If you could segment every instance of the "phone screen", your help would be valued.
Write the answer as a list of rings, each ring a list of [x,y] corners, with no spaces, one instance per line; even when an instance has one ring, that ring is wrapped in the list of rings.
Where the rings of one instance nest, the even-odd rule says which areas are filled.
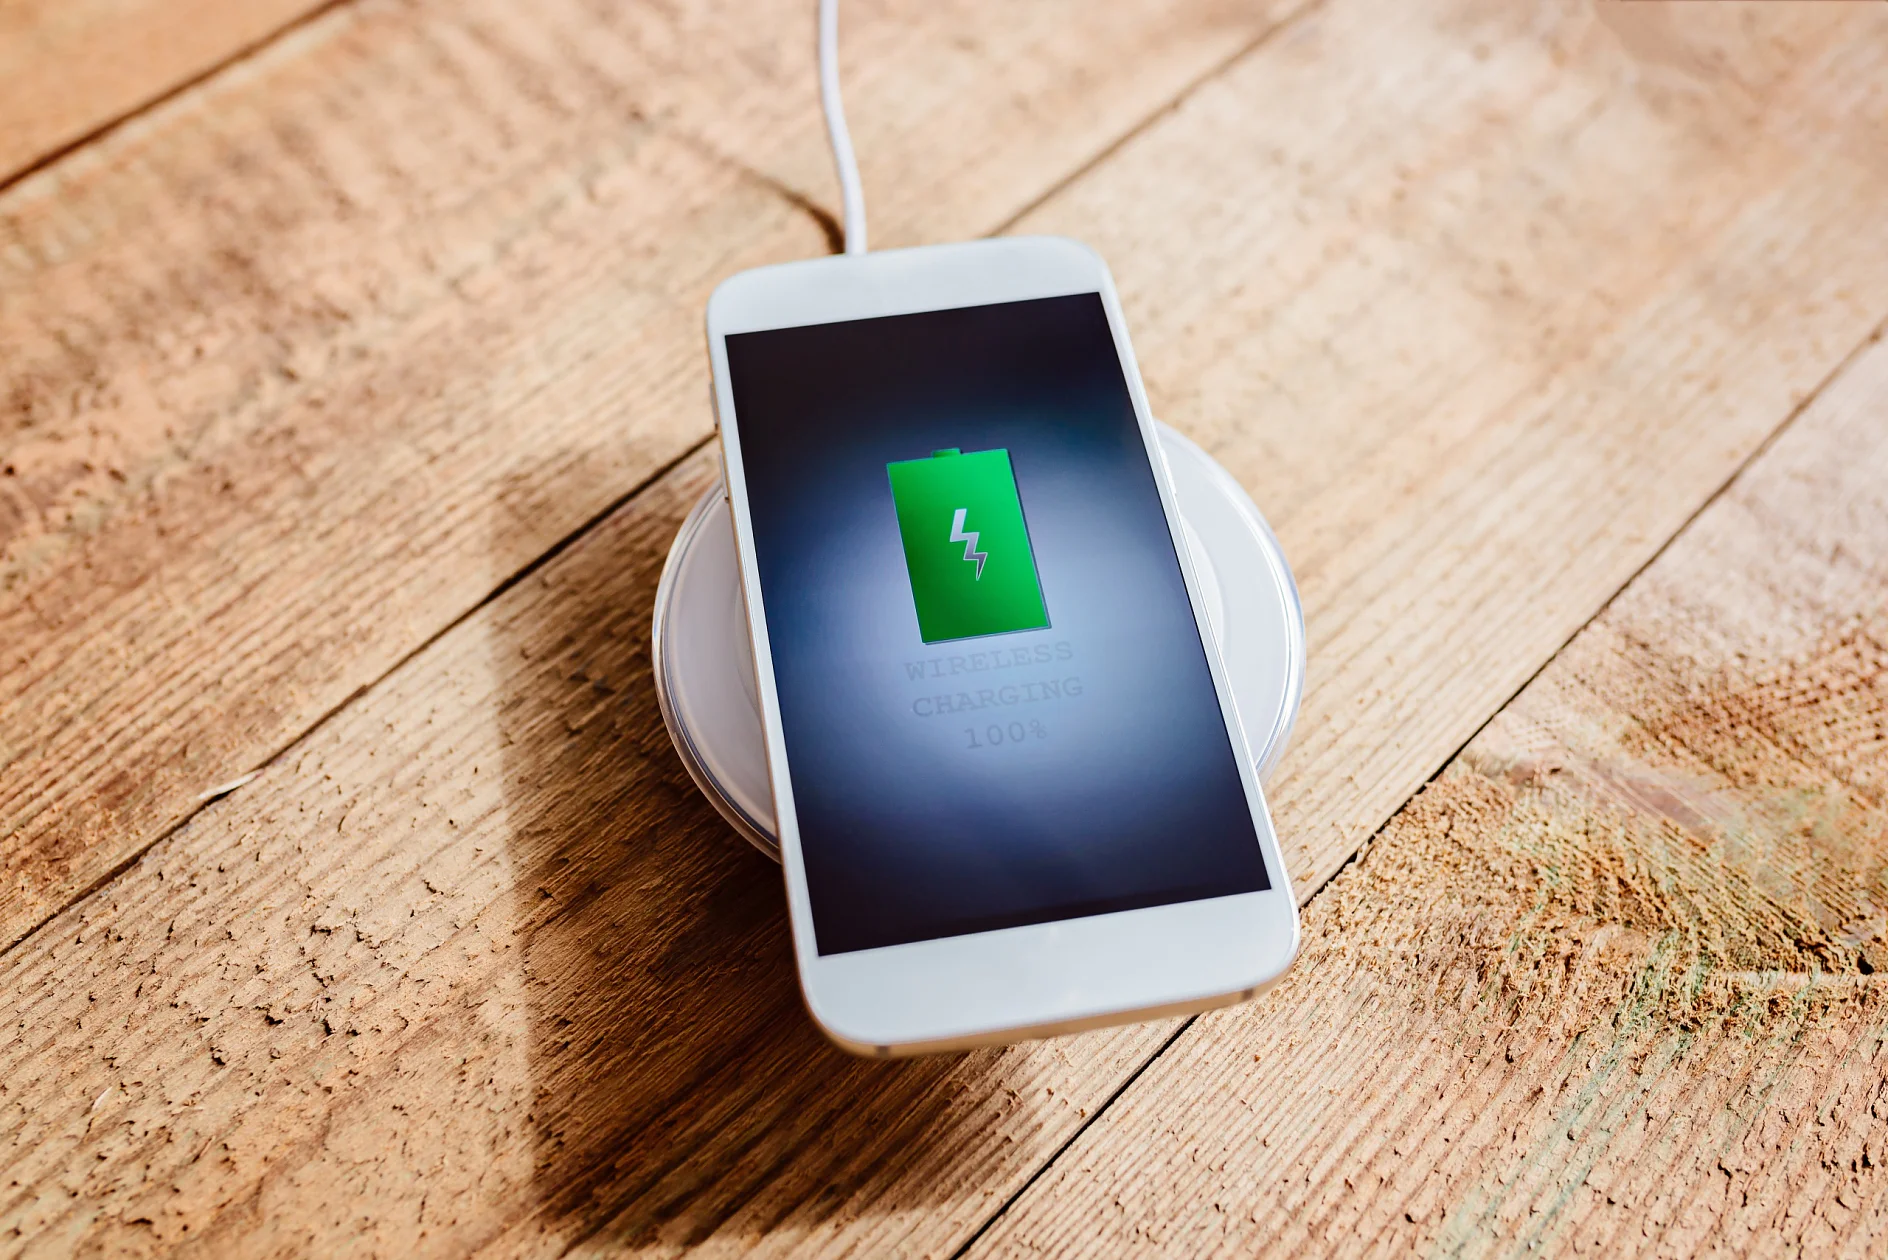
[[[1083,294],[729,335],[726,347],[765,615],[818,952],[824,955],[1267,889],[1269,877],[1101,296]]]

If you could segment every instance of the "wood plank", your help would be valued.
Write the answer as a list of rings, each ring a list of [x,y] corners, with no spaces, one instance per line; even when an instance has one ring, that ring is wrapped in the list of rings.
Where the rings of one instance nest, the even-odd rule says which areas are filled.
[[[249,50],[322,5],[317,0],[0,0],[0,153],[0,184]]]
[[[858,1064],[823,1047],[797,1008],[775,873],[718,825],[669,753],[648,686],[647,611],[655,567],[682,510],[709,473],[698,456],[415,657],[267,769],[0,960],[0,990],[14,995],[21,1030],[0,1053],[0,1114],[8,1173],[0,1220],[51,1246],[206,1240],[211,1248],[552,1251],[577,1242],[664,1252],[695,1243],[884,1254],[948,1251],[966,1239],[1153,1051],[1172,1024],[906,1065]],[[1318,11],[1086,176],[1025,226],[1084,226],[1117,262],[1163,411],[1213,440],[1277,511],[1314,615],[1313,734],[1289,756],[1278,816],[1288,839],[1335,815],[1360,828],[1400,774],[1403,797],[1503,700],[1500,672],[1543,657],[1604,599],[1881,316],[1882,261],[1865,249],[1886,174],[1862,158],[1882,115],[1879,77],[1841,14],[1770,8],[1729,52],[1748,115],[1732,138],[1723,96],[1631,82],[1632,57],[1569,11],[1563,27],[1515,23],[1495,6],[1388,18],[1359,4]],[[1358,145],[1280,196],[1279,146],[1339,98]],[[1224,273],[1197,306],[1162,306],[1154,277],[1192,245]],[[1188,328],[1246,366],[1177,371]],[[1465,249],[1512,219],[1535,227],[1538,252]],[[1232,118],[1258,137],[1208,165],[1194,159]],[[1244,169],[1243,204],[1265,249],[1233,231],[1227,166]],[[1399,65],[1403,82],[1447,81],[1445,100],[1371,89]],[[1341,667],[1335,646],[1416,662],[1424,669]],[[1293,858],[1302,881],[1334,850],[1305,846]],[[484,524],[499,539],[518,527],[502,504]],[[1558,328],[1581,353],[1534,353]],[[1586,306],[1564,299],[1582,253]],[[1440,556],[1390,543],[1448,536]],[[1291,786],[1301,777],[1335,784],[1316,799]]]
[[[668,7],[430,3],[344,7],[0,197],[0,719],[0,942],[12,941],[197,808],[202,794],[256,767],[527,564],[709,434],[699,327],[707,290],[737,267],[821,252],[827,234],[803,207],[830,184],[812,71],[808,5]],[[1014,21],[986,5],[848,6],[846,49],[857,134],[874,188],[897,188],[872,209],[881,240],[991,231],[1194,79],[1271,28],[1267,10],[1141,0],[1090,18],[1078,0],[1058,0]]]
[[[42,1245],[329,1251],[342,1239],[360,1250],[556,1252],[632,1204],[642,1212],[641,1242],[660,1251],[735,1220],[738,1238],[772,1215],[843,1205],[846,1186],[900,1185],[879,1219],[837,1221],[865,1253],[881,1252],[919,1227],[964,1237],[995,1205],[986,1195],[1047,1156],[1045,1141],[1006,1124],[1020,1090],[1054,1089],[1068,1070],[1067,1044],[888,1066],[846,1058],[826,1046],[804,1018],[793,983],[776,870],[726,831],[671,756],[647,678],[649,596],[672,530],[713,471],[704,452],[336,718],[248,788],[219,803],[3,960],[20,1030],[0,1054],[0,1112],[8,1173],[0,1220]],[[868,1125],[878,1136],[834,1146],[825,1140],[835,1125]],[[1108,1057],[1108,1035],[1078,1042],[1085,1063]],[[942,1124],[950,1144],[921,1140]]]
[[[1305,958],[1291,982],[1252,1008],[1202,1018],[1010,1211],[973,1253],[1333,1253],[1881,1255],[1888,1246],[1888,985],[1888,442],[1888,343],[1876,342],[1733,487],[1494,721],[1310,907]]]
[[[1282,837],[1296,878],[1318,884],[1335,871],[1651,554],[1888,312],[1888,257],[1868,246],[1867,207],[1881,197],[1888,132],[1888,12],[1837,6],[1670,8],[1659,46],[1672,65],[1709,64],[1712,77],[1669,75],[1578,3],[1532,10],[1474,2],[1384,14],[1369,5],[1329,5],[1187,102],[1174,120],[1022,226],[1082,234],[1114,261],[1156,411],[1182,422],[1248,486],[1279,532],[1304,594],[1311,664],[1305,707],[1272,804],[1294,822]]]

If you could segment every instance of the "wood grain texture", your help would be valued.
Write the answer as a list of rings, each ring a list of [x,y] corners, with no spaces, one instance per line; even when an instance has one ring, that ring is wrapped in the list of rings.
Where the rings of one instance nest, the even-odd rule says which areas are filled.
[[[1877,343],[1311,904],[1305,956],[1291,982],[1253,1007],[1201,1018],[1008,1214],[973,1254],[1251,1254],[1258,1248],[1317,1254],[1882,1255],[1888,1232],[1888,810],[1888,343]]]
[[[7,1175],[0,1220],[46,1247],[541,1253],[575,1245],[665,1253],[693,1244],[866,1254],[947,1252],[968,1238],[1159,1046],[1172,1024],[896,1066],[847,1061],[818,1042],[794,993],[776,874],[718,824],[669,753],[647,679],[647,606],[667,539],[710,469],[697,455],[396,670],[276,762],[0,959],[20,1030],[0,1052]],[[1288,841],[1338,818],[1370,830],[1502,702],[1501,672],[1544,657],[1607,597],[1877,321],[1887,287],[1864,249],[1883,174],[1862,157],[1880,117],[1873,63],[1837,14],[1773,9],[1723,39],[1749,103],[1735,143],[1718,94],[1648,87],[1611,33],[1569,9],[1561,27],[1510,27],[1503,8],[1466,8],[1425,45],[1423,17],[1341,6],[1311,14],[1029,217],[1025,227],[1084,227],[1116,261],[1161,410],[1214,442],[1279,518],[1314,612],[1313,731],[1288,758],[1277,817]],[[1306,170],[1259,143],[1199,160],[1232,119],[1257,130],[1287,90],[1350,99],[1358,148]],[[500,552],[515,546],[516,513],[501,502],[465,524]],[[1395,66],[1408,82],[1449,81],[1441,104],[1369,95]],[[1161,288],[1159,276],[1203,249],[1204,295]],[[1321,840],[1294,849],[1294,873],[1307,889],[1337,849]],[[1538,249],[1495,250],[1510,219],[1529,225]],[[1266,200],[1284,170],[1303,180],[1292,199]],[[1592,310],[1565,299],[1577,271]]]
[[[553,1253],[594,1234],[661,1252],[717,1235],[727,1242],[826,1240],[870,1253],[968,1235],[1081,1118],[1080,1096],[1035,1115],[1076,1072],[1125,1076],[1140,1029],[968,1057],[886,1065],[848,1059],[824,1044],[799,1009],[776,870],[728,833],[673,760],[648,681],[648,602],[673,529],[714,468],[701,453],[497,602],[452,631],[243,790],[211,806],[125,873],[0,961],[19,1027],[0,1057],[0,1103],[9,1181],[0,1198],[5,1227],[42,1247],[277,1252]],[[1031,1124],[1014,1123],[1027,1095]]]
[[[0,711],[0,941],[12,941],[188,814],[206,792],[255,768],[526,565],[709,434],[699,322],[709,288],[735,268],[822,252],[828,237],[809,207],[830,181],[813,80],[806,4],[696,6],[438,3],[344,6],[0,197]],[[1113,5],[1100,17],[1070,0],[1011,19],[974,4],[847,7],[849,84],[870,180],[901,190],[872,209],[879,239],[974,235],[995,228],[1191,82],[1271,28],[1263,7]]]
[[[319,0],[0,0],[0,186],[26,169],[227,62],[318,7]]]
[[[1872,248],[1874,211],[1888,195],[1888,11],[1850,6],[1668,6],[1656,63],[1582,3],[1528,9],[1470,2],[1439,7],[1326,4],[1228,72],[1021,227],[1082,235],[1113,260],[1155,410],[1198,437],[1250,489],[1278,532],[1304,595],[1310,658],[1306,703],[1272,797],[1294,878],[1321,884],[1561,645],[1888,313],[1888,253]]]

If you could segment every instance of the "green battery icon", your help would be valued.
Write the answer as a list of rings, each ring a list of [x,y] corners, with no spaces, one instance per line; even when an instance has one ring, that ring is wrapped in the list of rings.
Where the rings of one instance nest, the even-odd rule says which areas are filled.
[[[930,458],[891,462],[887,467],[922,640],[926,643],[1046,627],[1049,623],[1008,451],[1000,448],[964,454],[954,448],[934,452]]]

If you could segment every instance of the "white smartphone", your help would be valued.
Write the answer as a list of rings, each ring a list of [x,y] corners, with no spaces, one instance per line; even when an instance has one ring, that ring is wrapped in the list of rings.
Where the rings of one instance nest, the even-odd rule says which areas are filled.
[[[1208,1008],[1247,998],[1281,977],[1298,949],[1297,909],[1199,590],[1111,278],[1096,253],[1065,238],[1009,238],[789,263],[738,273],[715,290],[706,315],[721,443],[748,618],[799,975],[810,1014],[833,1041],[858,1054],[891,1055],[968,1047]]]

